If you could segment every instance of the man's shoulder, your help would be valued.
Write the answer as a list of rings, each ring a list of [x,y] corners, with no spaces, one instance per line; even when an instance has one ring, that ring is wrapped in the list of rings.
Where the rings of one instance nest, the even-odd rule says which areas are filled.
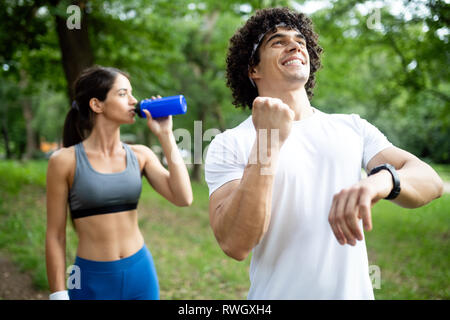
[[[319,111],[322,117],[325,121],[328,121],[337,124],[354,127],[354,128],[361,129],[364,120],[359,114],[353,113],[327,113],[323,111]]]
[[[360,118],[360,115],[359,115],[355,113],[328,113],[328,112],[316,109],[322,116],[327,118],[331,120],[340,121],[353,121],[356,119]]]

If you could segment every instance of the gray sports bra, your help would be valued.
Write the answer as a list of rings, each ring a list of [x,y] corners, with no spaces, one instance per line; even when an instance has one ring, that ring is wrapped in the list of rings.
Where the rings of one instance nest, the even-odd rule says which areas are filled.
[[[140,169],[138,161],[134,153],[127,144],[122,143],[123,147],[126,151],[126,170],[115,173],[101,173],[95,170],[90,164],[83,146],[82,142],[75,145],[76,161],[76,169],[73,183],[69,193],[69,202],[72,218],[75,219],[94,215],[112,213],[136,209],[142,188],[142,182]]]

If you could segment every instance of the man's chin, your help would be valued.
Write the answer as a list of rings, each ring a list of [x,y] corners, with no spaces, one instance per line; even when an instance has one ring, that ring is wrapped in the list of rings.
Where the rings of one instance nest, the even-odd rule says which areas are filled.
[[[287,79],[289,84],[292,85],[300,87],[304,87],[304,86],[307,82],[309,78],[309,75],[305,75],[297,74],[292,76]]]

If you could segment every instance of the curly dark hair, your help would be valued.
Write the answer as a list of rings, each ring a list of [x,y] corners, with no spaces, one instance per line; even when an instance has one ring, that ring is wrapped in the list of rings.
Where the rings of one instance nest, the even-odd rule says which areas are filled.
[[[227,86],[231,89],[233,97],[233,103],[236,107],[251,108],[253,101],[258,95],[258,91],[251,83],[248,76],[248,68],[256,65],[260,62],[259,57],[259,47],[251,58],[254,44],[258,42],[258,37],[263,34],[276,31],[276,25],[284,23],[285,27],[291,29],[296,29],[302,33],[306,38],[307,48],[310,58],[310,75],[305,87],[309,99],[311,100],[313,96],[313,89],[315,85],[315,73],[321,66],[320,54],[324,51],[318,44],[318,36],[313,30],[313,25],[311,19],[304,14],[295,12],[288,8],[271,8],[267,9],[258,10],[246,23],[243,27],[238,30],[230,40],[230,45],[226,61],[227,63]]]

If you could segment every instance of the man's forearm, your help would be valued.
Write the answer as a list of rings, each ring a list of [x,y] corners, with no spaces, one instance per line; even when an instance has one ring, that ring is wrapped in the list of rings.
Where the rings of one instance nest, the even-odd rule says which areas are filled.
[[[276,148],[268,151],[263,165],[257,149],[258,139],[251,151],[250,158],[238,187],[222,205],[216,210],[215,233],[222,248],[226,253],[236,259],[241,260],[245,258],[252,249],[261,239],[267,230],[270,221],[272,192],[274,176],[279,152]]]

